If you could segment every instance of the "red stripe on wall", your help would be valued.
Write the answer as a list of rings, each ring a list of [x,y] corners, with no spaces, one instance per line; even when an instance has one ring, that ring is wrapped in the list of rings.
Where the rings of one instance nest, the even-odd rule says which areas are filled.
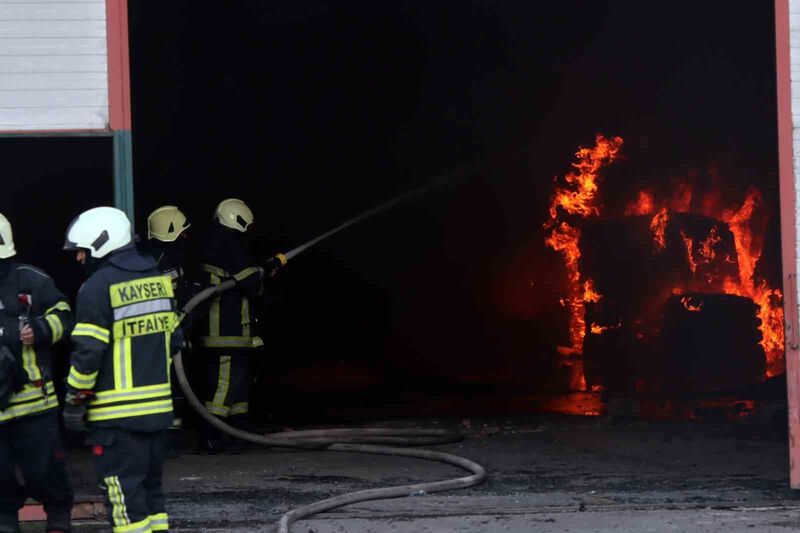
[[[107,39],[108,61],[109,95],[110,129],[116,131],[131,129],[130,80],[127,0],[106,0]]]
[[[795,180],[793,160],[793,128],[791,112],[791,81],[789,0],[776,0],[775,2],[778,135],[780,195],[781,235],[786,340],[785,344],[789,418],[790,486],[796,489],[800,488],[800,354],[798,347],[800,340],[800,331],[798,331],[798,311],[796,242]]]

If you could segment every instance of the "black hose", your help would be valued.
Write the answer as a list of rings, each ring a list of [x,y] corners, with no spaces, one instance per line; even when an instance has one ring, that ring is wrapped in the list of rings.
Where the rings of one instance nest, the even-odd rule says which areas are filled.
[[[281,516],[278,533],[289,533],[291,524],[297,520],[328,510],[355,503],[374,500],[418,495],[473,486],[482,482],[486,476],[485,469],[475,462],[452,454],[428,450],[405,449],[397,446],[414,446],[443,444],[462,440],[463,436],[457,432],[440,429],[349,428],[296,431],[265,436],[243,431],[228,425],[208,411],[200,401],[188,383],[180,352],[173,357],[177,379],[190,405],[205,421],[221,431],[239,439],[267,446],[401,456],[446,463],[470,471],[472,475],[448,480],[359,491],[330,498],[291,511]],[[233,287],[233,280],[229,280],[217,286],[206,289],[193,297],[183,308],[184,315],[191,313],[194,308],[205,300]],[[396,446],[383,446],[377,444],[391,444]]]

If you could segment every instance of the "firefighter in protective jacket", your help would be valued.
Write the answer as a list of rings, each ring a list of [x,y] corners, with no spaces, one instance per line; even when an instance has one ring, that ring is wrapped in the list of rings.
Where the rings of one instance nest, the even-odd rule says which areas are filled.
[[[200,341],[208,357],[208,382],[206,408],[215,415],[227,419],[234,426],[247,428],[251,379],[249,355],[264,344],[255,330],[255,319],[250,299],[261,294],[265,269],[256,265],[242,241],[242,237],[254,220],[253,213],[245,203],[237,199],[227,199],[220,203],[215,212],[208,255],[202,268],[212,286],[233,279],[237,285],[212,301],[207,317],[204,334]],[[222,442],[214,431],[207,427],[207,433],[203,438],[202,447],[212,452],[222,449]],[[274,267],[281,266],[286,262],[283,256],[279,256]]]
[[[185,254],[184,245],[188,229],[191,225],[182,211],[174,206],[162,206],[153,211],[148,217],[148,239],[145,252],[155,260],[158,268],[163,274],[170,277],[179,307],[183,306],[193,294],[184,272]]]
[[[182,211],[176,206],[163,206],[154,210],[148,217],[147,242],[144,248],[145,253],[153,258],[160,272],[170,277],[178,308],[181,309],[196,291],[188,280],[184,272],[186,231],[191,225]],[[183,393],[176,381],[173,368],[171,377],[174,417],[166,442],[166,453],[168,457],[178,457],[180,448],[180,434],[183,423],[182,419],[184,404]],[[188,317],[184,317],[183,325],[188,328]]]
[[[171,280],[160,273],[152,259],[138,252],[132,242],[131,225],[122,211],[109,207],[98,207],[82,213],[69,227],[64,248],[76,252],[76,257],[90,275],[77,296],[75,328],[72,333],[73,350],[67,384],[65,424],[69,429],[81,430],[85,421],[90,431],[86,442],[92,446],[100,484],[106,491],[106,506],[114,532],[133,533],[168,530],[168,519],[161,484],[164,432],[171,425],[173,414],[170,383],[171,353],[182,345],[182,335],[178,329]]]
[[[47,515],[47,531],[69,531],[73,495],[64,467],[64,453],[58,419],[58,404],[52,379],[50,346],[58,342],[68,334],[73,324],[70,305],[47,274],[32,266],[16,262],[12,258],[16,255],[11,226],[4,216],[0,214],[0,532],[19,532],[18,512],[28,495],[42,502]],[[25,482],[24,487],[18,485],[14,464],[19,466]]]

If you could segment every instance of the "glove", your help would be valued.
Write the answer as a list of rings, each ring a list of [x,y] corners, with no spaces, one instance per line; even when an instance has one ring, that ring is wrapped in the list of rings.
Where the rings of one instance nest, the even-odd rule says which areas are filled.
[[[277,274],[278,270],[284,266],[288,261],[285,255],[279,253],[274,256],[268,260],[264,266],[264,270],[267,272],[269,277],[273,277]]]
[[[67,403],[64,408],[63,415],[64,426],[66,430],[79,433],[89,431],[85,420],[86,416],[86,405],[77,405]]]

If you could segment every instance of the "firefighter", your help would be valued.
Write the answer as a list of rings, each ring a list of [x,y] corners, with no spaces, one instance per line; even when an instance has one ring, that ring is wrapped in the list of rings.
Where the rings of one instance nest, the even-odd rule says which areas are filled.
[[[214,214],[207,258],[201,268],[208,276],[209,284],[213,286],[231,279],[236,283],[235,288],[228,290],[212,301],[206,320],[204,335],[200,340],[200,345],[205,349],[208,365],[208,382],[206,407],[212,414],[227,420],[232,426],[248,430],[249,396],[252,377],[249,356],[264,344],[261,337],[257,335],[251,299],[261,294],[265,268],[256,265],[243,243],[243,236],[254,220],[253,212],[243,201],[236,199],[226,199],[219,204]],[[226,447],[218,432],[206,424],[201,440],[201,448],[210,453],[224,451]],[[285,256],[278,255],[266,266],[269,272],[286,263]],[[230,452],[239,449],[234,445],[227,448]]]
[[[194,293],[193,286],[187,279],[184,272],[186,231],[191,225],[182,211],[174,206],[163,206],[156,209],[147,218],[148,229],[147,234],[148,240],[144,251],[154,259],[161,273],[170,277],[172,281],[172,285],[179,308],[182,308]],[[177,383],[173,368],[171,377],[174,417],[170,430],[167,434],[165,452],[167,456],[173,458],[179,456],[180,444],[180,433],[183,425],[182,418],[184,400],[182,391]]]
[[[74,431],[88,430],[87,444],[91,445],[100,486],[105,490],[107,512],[114,532],[133,533],[168,530],[168,519],[161,484],[164,434],[173,420],[170,380],[171,354],[182,345],[182,333],[178,327],[171,280],[160,273],[153,259],[138,252],[133,244],[130,222],[122,211],[109,207],[98,207],[84,212],[69,225],[64,250],[73,251],[89,276],[77,296],[75,328],[72,333],[73,351],[71,356],[64,415],[65,427]]]
[[[37,268],[12,260],[16,254],[11,226],[8,220],[0,213],[0,532],[19,532],[18,513],[28,495],[43,503],[47,516],[46,532],[69,531],[73,494],[64,466],[64,452],[58,418],[58,403],[52,379],[50,346],[60,341],[73,326],[71,309],[65,298],[48,275]],[[24,487],[19,485],[15,473],[15,464],[19,466],[24,480]]]
[[[180,308],[192,295],[184,272],[186,231],[191,225],[182,211],[174,206],[162,206],[153,211],[148,217],[148,242],[145,252],[155,260],[160,271],[171,278],[174,292]]]

